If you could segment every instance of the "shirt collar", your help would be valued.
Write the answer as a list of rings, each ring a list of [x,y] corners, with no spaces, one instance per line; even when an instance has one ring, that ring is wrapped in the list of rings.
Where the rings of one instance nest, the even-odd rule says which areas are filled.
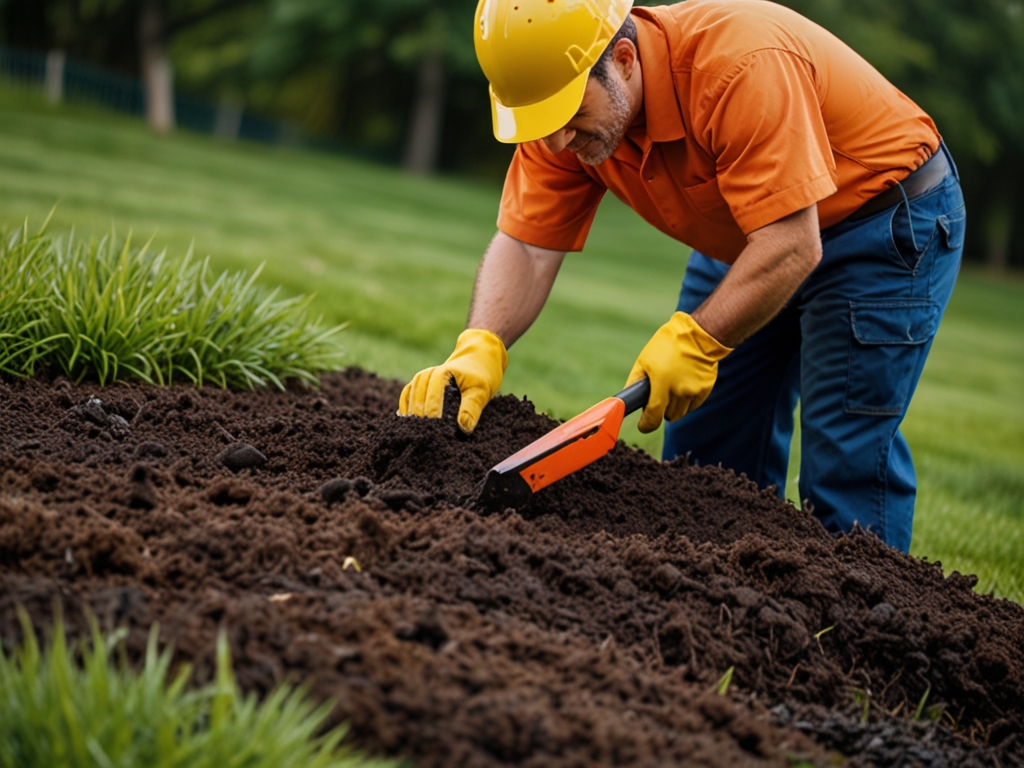
[[[637,27],[638,45],[643,81],[644,108],[647,134],[652,142],[667,142],[679,140],[687,135],[679,104],[672,73],[668,39],[653,9],[635,8],[630,12]]]

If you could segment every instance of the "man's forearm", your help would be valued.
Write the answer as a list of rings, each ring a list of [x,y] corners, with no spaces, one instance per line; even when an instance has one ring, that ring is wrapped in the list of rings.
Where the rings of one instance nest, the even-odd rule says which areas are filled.
[[[770,321],[785,305],[821,259],[820,235],[816,207],[812,206],[753,233],[748,240],[748,244],[711,296],[692,313],[693,319],[710,335],[723,345],[735,347]]]
[[[478,269],[467,323],[467,327],[490,330],[501,338],[506,347],[510,347],[535,321],[546,301],[563,259],[564,252],[553,251],[525,244],[499,231],[490,244]]]

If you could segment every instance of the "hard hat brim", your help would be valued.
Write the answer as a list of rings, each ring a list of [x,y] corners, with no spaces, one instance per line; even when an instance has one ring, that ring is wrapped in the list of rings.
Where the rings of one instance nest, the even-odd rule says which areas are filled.
[[[492,111],[492,121],[495,138],[502,143],[523,143],[538,140],[550,135],[564,127],[578,111],[583,99],[590,70],[589,66],[573,79],[569,84],[553,95],[541,101],[531,104],[519,106],[506,106],[499,101],[492,88],[489,89]]]

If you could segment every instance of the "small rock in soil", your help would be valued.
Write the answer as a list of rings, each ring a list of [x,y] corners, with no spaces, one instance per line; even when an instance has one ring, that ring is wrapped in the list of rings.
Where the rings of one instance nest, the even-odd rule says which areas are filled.
[[[883,623],[889,620],[895,614],[896,610],[894,606],[887,602],[882,602],[877,604],[871,609],[870,614],[871,619],[878,623]]]
[[[761,601],[761,594],[757,591],[748,587],[739,586],[729,591],[729,595],[738,607],[749,608],[756,606]]]
[[[108,427],[110,424],[110,418],[103,407],[103,403],[100,399],[93,397],[89,397],[85,402],[74,407],[74,413],[84,420],[100,427]]]
[[[345,500],[345,495],[351,490],[361,498],[367,496],[374,487],[374,481],[367,477],[357,477],[353,480],[347,477],[337,477],[322,484],[319,494],[326,504],[332,504]],[[375,496],[397,512],[403,505],[408,503],[423,508],[423,498],[411,490],[401,489],[385,490]]]
[[[329,505],[335,502],[343,501],[347,492],[353,489],[353,481],[347,478],[336,478],[326,483],[321,487],[320,492],[321,497],[325,503]]]
[[[373,489],[374,485],[373,481],[366,477],[361,476],[354,479],[352,488],[358,493],[360,497],[364,497]]]
[[[404,508],[414,511],[421,510],[424,506],[424,500],[420,495],[413,491],[406,489],[383,489],[376,492],[374,495],[394,511],[399,511]]]
[[[224,450],[218,457],[221,464],[233,472],[238,472],[244,469],[264,466],[267,461],[267,457],[254,447],[246,443],[236,443]]]
[[[667,595],[675,591],[683,577],[681,572],[671,564],[665,563],[655,569],[652,575],[652,581],[659,591]]]
[[[135,457],[140,459],[153,458],[163,458],[167,456],[167,450],[162,444],[155,442],[146,442],[139,445],[135,450]]]

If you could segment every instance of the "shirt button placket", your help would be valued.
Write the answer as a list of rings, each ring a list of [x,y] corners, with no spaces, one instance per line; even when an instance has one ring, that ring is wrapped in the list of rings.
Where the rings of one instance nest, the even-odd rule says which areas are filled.
[[[645,160],[641,168],[641,178],[653,203],[666,224],[674,230],[678,230],[679,218],[678,201],[674,200],[675,195],[671,178],[662,166],[660,158],[652,152]]]

